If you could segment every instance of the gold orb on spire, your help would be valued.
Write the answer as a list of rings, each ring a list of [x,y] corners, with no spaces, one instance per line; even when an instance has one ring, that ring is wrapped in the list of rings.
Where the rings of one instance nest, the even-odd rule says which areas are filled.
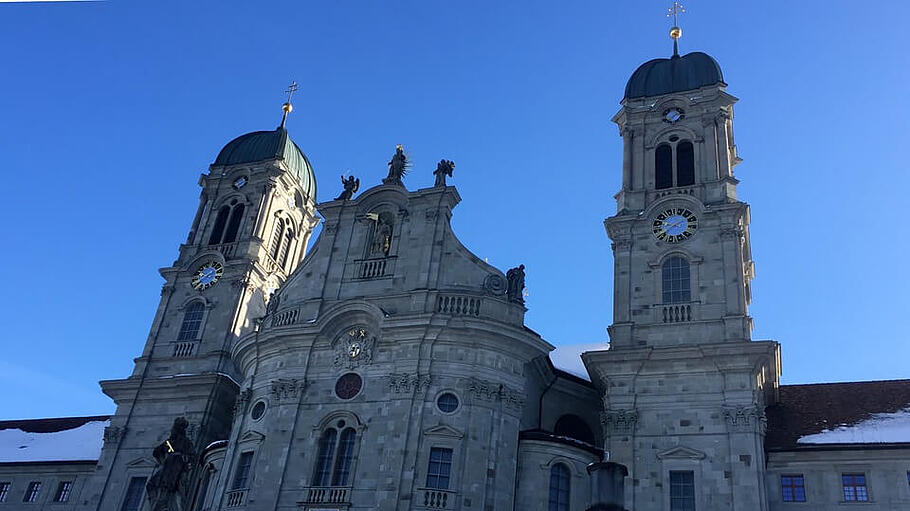
[[[285,102],[282,106],[282,108],[283,112],[288,113],[292,112],[293,110],[293,105],[289,102]]]
[[[682,30],[679,26],[674,26],[670,29],[669,34],[672,39],[676,40],[680,39],[680,38],[682,34]]]

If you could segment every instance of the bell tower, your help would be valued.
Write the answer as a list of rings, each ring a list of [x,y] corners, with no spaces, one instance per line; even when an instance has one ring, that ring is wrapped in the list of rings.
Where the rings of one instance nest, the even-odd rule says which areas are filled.
[[[619,112],[613,117],[623,139],[622,179],[615,214],[604,221],[612,245],[614,265],[613,321],[609,328],[610,349],[585,353],[582,358],[603,395],[602,423],[609,459],[629,467],[626,491],[628,507],[641,511],[676,509],[768,510],[764,487],[764,408],[775,401],[780,371],[779,346],[775,341],[751,341],[752,320],[748,313],[753,272],[749,234],[749,206],[738,199],[734,168],[740,161],[733,138],[733,106],[737,99],[728,93],[719,63],[703,52],[679,54],[678,41],[683,31],[676,25],[670,30],[674,54],[643,63],[629,78]],[[675,19],[683,8],[675,1],[669,13]]]
[[[87,488],[88,509],[120,509],[125,489],[150,474],[152,450],[165,439],[175,417],[183,417],[190,423],[187,432],[197,452],[213,441],[228,438],[240,379],[229,353],[237,338],[256,328],[276,290],[301,262],[310,236],[318,221],[315,208],[316,186],[314,171],[303,152],[291,139],[284,125],[291,110],[290,95],[297,85],[292,85],[280,125],[276,130],[247,133],[229,142],[198,181],[202,189],[199,205],[186,240],[173,264],[159,270],[165,281],[158,308],[142,355],[136,359],[133,373],[128,378],[101,382],[102,390],[116,402],[117,410],[105,435],[105,442],[93,484]],[[183,502],[184,510],[193,503]]]

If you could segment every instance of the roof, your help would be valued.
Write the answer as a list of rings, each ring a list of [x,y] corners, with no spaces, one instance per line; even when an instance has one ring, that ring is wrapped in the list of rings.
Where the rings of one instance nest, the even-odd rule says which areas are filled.
[[[693,52],[683,56],[675,55],[670,58],[660,58],[651,60],[641,65],[632,75],[627,83],[624,98],[636,98],[660,95],[697,89],[705,86],[723,83],[722,71],[717,61],[707,54],[700,52]]]
[[[284,161],[290,171],[297,176],[306,195],[315,200],[316,188],[316,182],[313,169],[307,158],[300,148],[293,142],[285,128],[280,127],[273,131],[256,131],[239,136],[227,144],[219,153],[213,165],[230,165],[252,163],[268,160],[279,159]]]
[[[110,416],[79,417],[57,418],[0,421],[0,463],[80,461],[98,461],[103,444],[103,431],[110,423]]]
[[[877,381],[792,385],[780,386],[780,402],[767,408],[768,427],[765,442],[766,451],[794,450],[835,445],[858,445],[906,443],[910,446],[910,380]]]

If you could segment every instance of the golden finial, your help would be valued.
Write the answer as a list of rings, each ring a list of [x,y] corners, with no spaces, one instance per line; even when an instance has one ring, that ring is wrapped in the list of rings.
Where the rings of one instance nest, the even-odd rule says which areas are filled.
[[[673,18],[673,26],[670,30],[669,34],[674,43],[674,56],[678,56],[678,40],[682,35],[682,29],[679,27],[678,20],[679,15],[685,13],[686,11],[683,5],[678,2],[679,1],[674,0],[673,5],[668,8],[667,15],[668,18]]]
[[[295,81],[293,81],[285,92],[288,94],[288,100],[282,105],[283,115],[281,123],[280,128],[284,128],[288,114],[293,111],[293,106],[291,100],[293,93],[297,91],[299,87]]]

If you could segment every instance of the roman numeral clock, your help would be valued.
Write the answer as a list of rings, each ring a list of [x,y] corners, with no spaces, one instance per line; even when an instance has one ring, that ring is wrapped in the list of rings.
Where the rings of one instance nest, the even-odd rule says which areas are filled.
[[[694,235],[697,229],[697,225],[698,219],[692,212],[684,208],[669,208],[656,215],[652,223],[652,233],[658,240],[670,243],[677,243],[685,240]]]

